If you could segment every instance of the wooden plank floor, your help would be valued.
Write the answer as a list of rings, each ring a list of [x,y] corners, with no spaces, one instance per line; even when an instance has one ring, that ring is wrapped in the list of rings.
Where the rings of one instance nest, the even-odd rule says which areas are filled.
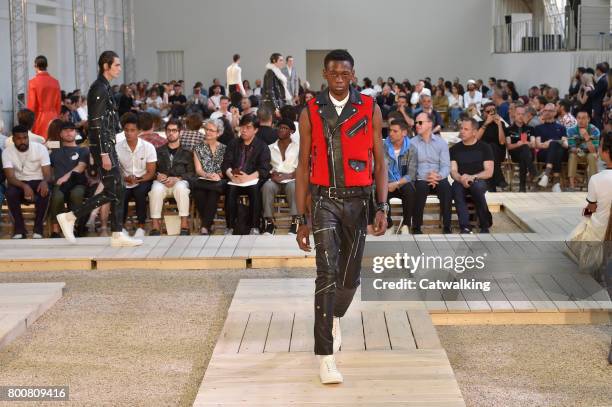
[[[57,302],[62,296],[65,283],[5,283],[0,285],[0,348],[6,345],[19,336],[45,312]]]
[[[445,351],[441,347],[436,331],[426,310],[409,302],[395,302],[386,309],[377,303],[362,302],[357,296],[349,310],[341,320],[343,344],[336,356],[338,365],[344,377],[344,384],[321,386],[318,377],[318,363],[313,351],[313,281],[306,279],[243,279],[239,283],[226,320],[193,406],[289,406],[381,406],[390,404],[412,406],[465,406],[464,402]]]

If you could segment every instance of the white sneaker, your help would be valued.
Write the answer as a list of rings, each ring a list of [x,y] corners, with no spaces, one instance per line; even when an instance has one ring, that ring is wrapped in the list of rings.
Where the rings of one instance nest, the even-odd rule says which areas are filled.
[[[141,238],[145,237],[145,233],[144,229],[140,228],[138,228],[135,232],[133,236],[136,238]]]
[[[336,366],[334,355],[326,355],[324,356],[320,356],[320,379],[322,384],[334,384],[343,382],[343,378]]]
[[[540,179],[538,183],[539,186],[545,188],[548,184],[549,179],[547,175],[545,174],[543,174]]]
[[[333,350],[334,354],[338,352],[340,348],[341,344],[341,339],[340,318],[338,317],[334,317],[333,320],[332,332],[333,340]]]
[[[32,238],[35,239],[42,239],[43,237],[42,235],[37,233],[33,233]]]
[[[72,243],[76,243],[76,239],[74,235],[74,226],[76,218],[72,212],[67,212],[65,213],[58,214],[56,218],[60,227],[62,232],[65,239]]]
[[[562,190],[560,184],[561,183],[555,183],[552,188],[552,192],[562,192]]]
[[[123,228],[122,227],[122,232],[120,232],[127,236],[131,236],[130,235],[127,229]]]
[[[132,247],[139,246],[143,244],[142,240],[132,238],[127,235],[120,232],[113,232],[111,238],[111,247]]]
[[[12,237],[12,239],[24,239],[24,238],[23,234],[14,234]]]
[[[395,234],[395,228],[396,228],[393,224],[391,227],[387,228],[386,232],[385,230],[385,235],[391,235]]]
[[[400,234],[405,235],[406,235],[410,234],[409,227],[407,225],[403,225],[400,230]]]
[[[250,235],[260,235],[260,232],[258,228],[251,228],[250,233]]]

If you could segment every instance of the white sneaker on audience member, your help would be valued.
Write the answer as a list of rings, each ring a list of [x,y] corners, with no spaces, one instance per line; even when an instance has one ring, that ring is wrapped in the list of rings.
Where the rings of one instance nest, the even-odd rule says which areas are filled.
[[[143,240],[134,239],[127,235],[121,232],[113,232],[111,238],[111,247],[131,247],[138,246],[143,244]]]
[[[74,235],[74,226],[76,218],[72,212],[67,212],[65,213],[61,213],[56,216],[56,218],[63,234],[65,239],[72,243],[76,243],[76,239]]]
[[[552,188],[552,192],[562,192],[562,190],[560,184],[561,183],[555,183]]]
[[[407,225],[403,225],[400,230],[400,234],[405,235],[406,235],[410,234],[409,227]]]
[[[322,384],[334,384],[343,382],[343,378],[341,374],[338,370],[336,366],[334,355],[319,355],[320,367],[320,379]]]
[[[33,233],[32,238],[35,239],[42,239],[43,237],[42,235],[37,233]]]
[[[333,350],[334,354],[338,352],[340,348],[342,337],[341,339],[340,318],[338,317],[334,317],[333,320],[332,334],[333,340]]]
[[[136,238],[141,238],[145,236],[145,233],[144,229],[138,227],[133,236]]]
[[[548,184],[548,180],[549,182],[548,176],[545,174],[543,174],[540,179],[538,183],[539,186],[545,188]]]
[[[24,235],[22,234],[14,234],[12,237],[12,239],[24,239]]]

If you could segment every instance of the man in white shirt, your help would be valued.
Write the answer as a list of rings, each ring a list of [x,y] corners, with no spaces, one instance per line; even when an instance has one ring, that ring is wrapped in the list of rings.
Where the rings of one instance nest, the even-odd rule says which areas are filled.
[[[271,157],[271,163],[272,169],[270,174],[271,178],[266,181],[261,190],[263,205],[264,227],[264,234],[269,235],[274,234],[275,226],[273,222],[273,207],[275,196],[280,192],[285,194],[290,208],[290,214],[292,218],[289,234],[295,234],[297,230],[297,225],[295,218],[297,214],[297,210],[295,202],[295,170],[298,164],[299,150],[299,144],[291,140],[291,135],[296,129],[293,121],[286,119],[280,121],[278,129],[278,140],[269,146]]]
[[[241,67],[239,66],[240,60],[240,54],[233,54],[233,63],[226,69],[227,85],[232,104],[234,106],[238,107],[242,98],[246,93],[243,86],[241,75]]]
[[[472,104],[474,104],[480,113],[482,102],[482,93],[477,90],[477,86],[476,81],[470,79],[467,83],[467,91],[463,94],[464,104],[465,108],[468,108]]]
[[[146,220],[147,208],[147,196],[150,191],[155,174],[157,158],[155,147],[150,143],[138,137],[139,133],[137,120],[133,117],[126,117],[123,123],[123,128],[125,135],[125,140],[116,144],[116,151],[121,169],[121,173],[124,178],[126,189],[124,203],[124,224],[127,217],[129,200],[134,199],[136,204],[137,219],[138,225],[134,237],[144,237],[145,233],[144,229]]]
[[[35,220],[33,238],[38,239],[43,237],[44,220],[49,202],[50,195],[49,190],[52,175],[49,155],[46,147],[39,143],[29,143],[28,130],[25,126],[19,125],[12,129],[14,144],[8,146],[2,153],[2,160],[4,171],[8,184],[6,192],[7,203],[14,223],[14,230],[13,239],[25,239],[27,235],[21,207],[21,203],[35,203]]]
[[[223,117],[225,117],[228,121],[232,122],[232,114],[229,110],[230,100],[231,99],[226,96],[221,96],[219,103],[219,109],[211,114],[210,118],[213,119],[217,119]]]

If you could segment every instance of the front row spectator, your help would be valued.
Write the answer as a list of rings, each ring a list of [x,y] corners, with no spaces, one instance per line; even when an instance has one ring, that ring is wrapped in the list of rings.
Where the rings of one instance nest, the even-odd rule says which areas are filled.
[[[585,111],[581,111],[577,113],[577,125],[567,129],[568,144],[569,150],[568,168],[569,190],[574,190],[576,186],[575,181],[577,170],[578,162],[587,163],[587,184],[591,177],[598,172],[597,161],[598,156],[597,152],[599,144],[600,132],[596,126],[590,123],[589,113]]]
[[[180,141],[182,148],[191,151],[204,140],[204,135],[199,131],[202,126],[202,116],[198,113],[192,113],[187,116],[185,121],[186,127],[181,133],[180,137]]]
[[[226,195],[225,208],[227,227],[225,234],[233,234],[238,212],[237,198],[243,194],[248,195],[249,201],[249,216],[247,221],[251,234],[259,234],[257,227],[261,210],[260,193],[260,187],[269,176],[270,168],[270,150],[267,144],[256,136],[256,122],[254,116],[248,115],[240,118],[240,138],[234,139],[228,144],[222,165],[222,170],[229,180]]]
[[[278,140],[269,146],[271,158],[271,167],[270,178],[265,183],[262,188],[262,193],[264,224],[264,234],[269,235],[274,234],[275,228],[273,220],[273,205],[276,194],[280,192],[285,194],[290,208],[290,214],[292,218],[289,234],[297,234],[297,224],[295,218],[297,215],[297,209],[295,201],[295,171],[298,165],[299,151],[299,144],[290,139],[295,130],[295,125],[292,120],[284,119],[280,121],[278,129]]]
[[[466,199],[469,193],[476,208],[480,226],[480,233],[489,233],[490,223],[489,213],[485,194],[488,188],[487,181],[493,176],[494,156],[490,145],[478,139],[478,122],[474,119],[464,119],[461,124],[460,135],[462,142],[450,147],[451,175],[453,179],[452,190],[462,235],[472,233]]]
[[[508,128],[506,139],[506,145],[512,161],[519,164],[519,192],[527,192],[527,172],[532,180],[535,175],[535,166],[533,162],[533,157],[531,149],[535,141],[535,134],[533,128],[525,123],[525,107],[521,106],[516,106],[513,125]]]
[[[116,144],[116,149],[122,174],[126,187],[124,202],[123,224],[125,224],[128,212],[128,204],[131,199],[135,199],[137,218],[137,227],[134,237],[144,237],[145,233],[144,231],[147,212],[147,195],[150,191],[155,174],[157,156],[154,146],[150,143],[138,137],[139,132],[138,125],[138,119],[135,114],[129,113],[122,116],[122,124],[126,139]]]
[[[450,172],[450,162],[448,145],[442,137],[432,133],[433,119],[430,114],[424,112],[417,114],[416,121],[417,136],[411,138],[411,145],[414,146],[417,157],[417,169],[415,186],[416,192],[416,198],[413,216],[413,234],[422,234],[421,228],[423,221],[423,216],[428,194],[436,194],[439,200],[443,219],[443,234],[452,233],[451,226],[451,207],[452,203],[451,188],[447,178]]]
[[[165,129],[168,143],[157,148],[157,174],[149,193],[150,215],[152,222],[150,236],[159,236],[163,204],[165,198],[173,196],[177,204],[181,225],[180,235],[189,235],[189,225],[190,193],[189,182],[194,174],[194,164],[193,155],[190,151],[183,149],[180,143],[180,121],[171,118],[166,124]]]
[[[153,130],[155,118],[152,113],[146,112],[142,112],[138,114],[138,128],[140,132],[139,137],[148,142],[152,144],[157,149],[167,143],[167,139],[161,136],[155,132]]]
[[[87,178],[85,174],[89,161],[90,154],[87,148],[77,146],[76,141],[77,134],[75,124],[68,122],[63,124],[60,134],[61,143],[61,147],[53,150],[50,155],[51,167],[52,165],[54,183],[51,196],[50,209],[50,218],[49,220],[52,224],[52,231],[51,238],[60,238],[60,228],[57,222],[56,216],[60,213],[65,212],[65,205],[68,204],[68,209],[72,211],[83,203],[85,196],[87,184]],[[83,234],[83,224],[77,226],[77,235]]]
[[[555,121],[556,109],[555,104],[549,103],[544,106],[541,113],[543,123],[535,128],[536,143],[535,145],[538,150],[537,157],[539,162],[546,162],[544,171],[541,175],[538,185],[542,187],[546,187],[552,172],[553,182],[552,192],[561,192],[560,181],[560,177],[562,162],[567,160],[568,147],[565,127],[559,123]]]
[[[384,146],[385,158],[388,170],[388,201],[392,198],[400,198],[402,201],[403,217],[401,230],[401,234],[408,234],[412,223],[412,214],[414,209],[415,193],[415,183],[417,164],[415,153],[410,147],[410,139],[408,136],[408,124],[402,120],[395,120],[389,127],[389,135],[384,141]],[[392,225],[391,215],[389,211],[387,220],[389,230]]]
[[[208,235],[213,233],[212,227],[220,195],[223,193],[227,181],[224,177],[221,167],[226,150],[226,145],[219,142],[218,140],[222,133],[224,128],[223,123],[220,119],[208,119],[204,122],[205,138],[204,142],[196,146],[194,150],[194,159],[195,171],[197,178],[193,180],[192,185],[195,200],[201,221],[200,235]]]
[[[2,153],[2,161],[4,170],[8,183],[6,194],[7,203],[14,222],[14,230],[13,239],[25,239],[27,235],[23,216],[20,204],[27,203],[35,203],[35,218],[33,238],[38,239],[43,237],[44,218],[46,214],[50,197],[49,184],[51,180],[51,172],[50,159],[47,149],[42,144],[35,142],[29,143],[28,130],[25,126],[20,125],[13,127],[12,136],[13,144],[8,146]]]

